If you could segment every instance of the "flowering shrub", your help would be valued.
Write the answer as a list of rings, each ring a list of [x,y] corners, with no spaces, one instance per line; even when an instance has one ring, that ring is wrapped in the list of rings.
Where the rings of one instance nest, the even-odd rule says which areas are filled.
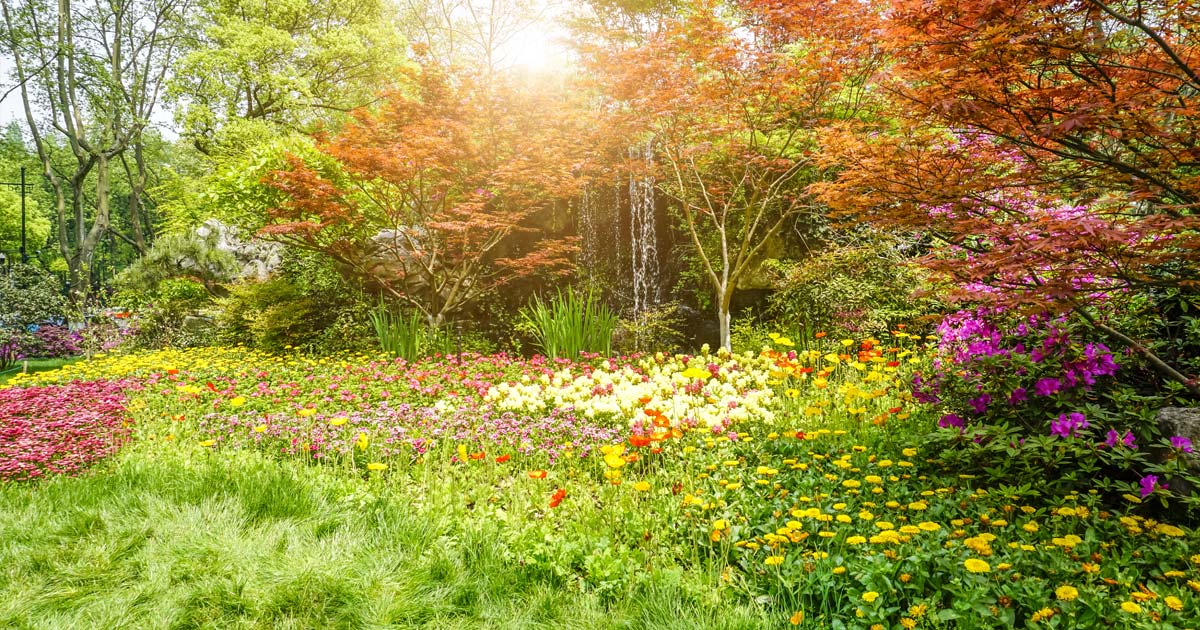
[[[1065,319],[1039,315],[1015,317],[993,308],[959,312],[945,318],[938,328],[940,338],[931,370],[913,377],[914,398],[938,407],[943,440],[958,453],[949,455],[948,464],[977,466],[999,482],[1016,483],[1040,480],[1064,491],[1087,487],[1120,492],[1136,503],[1154,493],[1165,500],[1171,496],[1168,483],[1155,484],[1158,477],[1190,476],[1184,459],[1177,457],[1192,446],[1179,436],[1160,436],[1150,414],[1154,409],[1145,409],[1112,378],[1120,368],[1112,351],[1102,343],[1081,340]],[[1152,458],[1138,446],[1153,445],[1163,454]],[[1200,506],[1196,497],[1180,497]]]
[[[0,389],[0,480],[10,481],[35,479],[51,474],[73,474],[79,472],[91,463],[113,454],[129,435],[129,424],[126,419],[122,389],[127,386],[121,382],[100,381],[43,387]]]
[[[82,351],[83,337],[79,332],[69,330],[66,326],[44,325],[39,327],[30,337],[23,351],[24,355],[28,357],[51,358],[66,358],[79,355]]]

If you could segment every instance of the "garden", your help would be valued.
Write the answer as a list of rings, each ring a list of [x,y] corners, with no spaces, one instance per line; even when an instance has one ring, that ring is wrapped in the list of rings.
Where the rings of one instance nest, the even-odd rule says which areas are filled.
[[[1200,121],[1200,7],[1178,2],[683,0],[321,0],[264,3],[125,0],[96,6],[4,0],[0,38],[19,107],[0,142],[0,174],[20,171],[20,182],[0,187],[0,482],[0,628],[811,628],[879,630],[1007,628],[1200,628],[1200,195],[1194,138]]]

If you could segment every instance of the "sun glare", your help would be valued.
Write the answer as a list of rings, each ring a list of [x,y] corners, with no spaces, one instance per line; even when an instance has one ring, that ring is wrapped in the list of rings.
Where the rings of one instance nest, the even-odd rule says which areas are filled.
[[[520,70],[536,73],[556,72],[566,67],[568,63],[569,53],[564,40],[565,36],[560,27],[547,19],[530,25],[515,34],[499,48],[502,64]]]

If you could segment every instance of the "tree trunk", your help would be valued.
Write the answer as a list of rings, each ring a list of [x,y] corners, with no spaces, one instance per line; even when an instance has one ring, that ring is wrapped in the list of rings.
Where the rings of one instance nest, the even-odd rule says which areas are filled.
[[[722,288],[719,292],[718,305],[718,322],[720,334],[720,347],[731,351],[731,304],[732,292],[726,288]]]

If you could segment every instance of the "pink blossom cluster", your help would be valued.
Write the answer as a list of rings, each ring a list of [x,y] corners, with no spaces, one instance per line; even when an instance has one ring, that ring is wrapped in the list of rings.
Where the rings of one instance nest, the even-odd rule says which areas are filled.
[[[36,479],[55,474],[76,474],[94,462],[114,454],[129,437],[130,425],[126,412],[123,390],[131,385],[122,382],[96,381],[41,387],[0,389],[0,481],[14,481]]]

